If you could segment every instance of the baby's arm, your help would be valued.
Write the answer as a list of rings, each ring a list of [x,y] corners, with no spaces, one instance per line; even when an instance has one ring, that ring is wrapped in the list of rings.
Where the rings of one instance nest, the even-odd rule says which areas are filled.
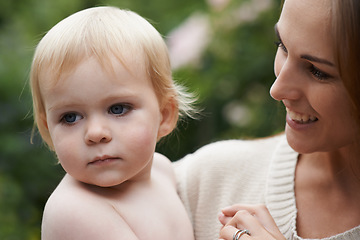
[[[69,194],[69,192],[60,190],[52,195],[46,205],[44,212],[42,226],[42,240],[53,240],[76,239],[97,240],[101,240],[105,239],[110,240],[126,239],[131,240],[138,240],[138,239],[125,221],[110,204],[89,194]]]

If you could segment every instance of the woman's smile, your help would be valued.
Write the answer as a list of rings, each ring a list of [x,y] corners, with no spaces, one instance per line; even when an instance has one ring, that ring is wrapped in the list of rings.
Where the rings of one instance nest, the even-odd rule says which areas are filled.
[[[310,115],[306,114],[299,113],[292,111],[288,108],[286,108],[287,113],[289,117],[292,121],[294,121],[299,124],[306,124],[314,122],[318,120],[319,119],[315,116]]]

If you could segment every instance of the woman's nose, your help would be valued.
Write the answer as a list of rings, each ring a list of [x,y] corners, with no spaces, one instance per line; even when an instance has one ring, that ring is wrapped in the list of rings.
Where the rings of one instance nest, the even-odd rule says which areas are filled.
[[[275,62],[275,67],[274,65],[275,71],[276,79],[270,89],[270,94],[273,99],[280,101],[285,99],[292,100],[298,100],[301,96],[301,87],[302,89],[300,78],[301,78],[297,68],[295,64],[288,59],[280,64]]]
[[[98,119],[99,120],[94,120],[88,121],[85,136],[85,142],[90,145],[100,143],[106,143],[111,141],[112,140],[111,131],[106,123]]]

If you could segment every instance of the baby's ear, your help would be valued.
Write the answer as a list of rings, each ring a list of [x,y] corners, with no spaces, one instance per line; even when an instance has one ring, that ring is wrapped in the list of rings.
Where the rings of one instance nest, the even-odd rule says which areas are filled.
[[[41,113],[39,116],[38,121],[38,129],[43,140],[49,148],[50,150],[54,151],[54,147],[50,136],[46,115],[45,113]]]
[[[164,104],[161,110],[161,117],[162,117],[159,128],[158,133],[158,140],[163,137],[171,133],[176,126],[179,112],[178,107],[174,99],[172,98]]]
[[[44,124],[43,125],[48,131],[48,126],[46,118],[46,114],[45,113],[41,113],[40,116],[40,118],[39,118],[41,122],[40,124]]]

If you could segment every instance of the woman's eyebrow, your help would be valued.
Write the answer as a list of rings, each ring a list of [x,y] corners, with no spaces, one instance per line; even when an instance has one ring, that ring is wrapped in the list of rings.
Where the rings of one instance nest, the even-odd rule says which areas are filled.
[[[309,61],[318,63],[325,64],[332,67],[335,66],[334,63],[331,62],[325,59],[320,58],[313,56],[305,54],[300,56],[302,57],[301,58]]]
[[[333,67],[335,66],[335,64],[325,59],[324,59],[309,55],[310,54],[304,54],[300,56],[301,58],[309,61],[327,65]],[[281,40],[280,33],[279,33],[277,24],[275,24],[274,28],[276,35],[280,42]]]

